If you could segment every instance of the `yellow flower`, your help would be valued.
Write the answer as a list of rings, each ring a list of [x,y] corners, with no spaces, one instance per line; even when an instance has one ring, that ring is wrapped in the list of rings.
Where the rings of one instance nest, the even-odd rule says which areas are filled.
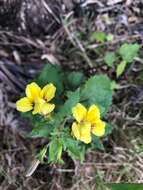
[[[32,114],[36,114],[47,115],[51,113],[54,110],[55,106],[54,104],[48,103],[48,102],[54,98],[56,90],[56,88],[52,83],[48,84],[43,88],[41,89],[35,82],[31,82],[33,83],[27,85],[26,87],[25,94],[26,92],[26,97],[22,98],[16,102],[16,106],[17,110],[23,112],[27,112],[33,110]]]
[[[100,137],[104,135],[105,133],[105,122],[100,119],[100,112],[99,108],[95,105],[89,106],[91,107],[87,110],[82,104],[78,103],[72,110],[73,116],[74,117],[76,121],[72,123],[72,133],[75,137],[77,139],[81,141],[82,141],[87,144],[91,142],[91,133],[93,133],[95,135]]]

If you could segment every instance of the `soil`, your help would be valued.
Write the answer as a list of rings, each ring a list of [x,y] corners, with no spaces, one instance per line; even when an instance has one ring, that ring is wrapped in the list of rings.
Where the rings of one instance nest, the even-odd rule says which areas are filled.
[[[142,0],[117,0],[99,1],[95,0],[75,1],[65,1],[33,0],[29,1],[25,0],[1,0],[0,3],[0,189],[9,190],[46,190],[67,189],[71,190],[86,189],[92,189],[103,190],[103,181],[116,182],[135,182],[139,183],[143,182],[143,158],[142,149],[143,145],[142,141],[143,133],[143,63],[142,59],[143,27],[143,4]],[[111,135],[104,140],[105,151],[92,151],[86,155],[86,160],[82,164],[77,161],[73,161],[66,155],[64,155],[65,165],[42,165],[40,164],[32,176],[26,178],[26,173],[29,168],[35,161],[34,156],[35,154],[45,142],[45,139],[28,139],[24,137],[29,131],[29,121],[20,117],[15,109],[15,103],[23,91],[27,82],[35,77],[46,63],[58,64],[64,69],[70,71],[83,71],[87,77],[98,73],[105,73],[120,85],[119,89],[114,91],[113,104],[106,118],[115,127]],[[114,40],[105,44],[105,51],[110,51],[118,48],[121,43],[127,42],[131,43],[138,42],[141,46],[140,58],[134,61],[120,78],[115,77],[115,68],[109,69],[98,57],[94,50],[102,45],[90,42],[90,35],[95,31],[102,31],[108,34],[114,34]]]

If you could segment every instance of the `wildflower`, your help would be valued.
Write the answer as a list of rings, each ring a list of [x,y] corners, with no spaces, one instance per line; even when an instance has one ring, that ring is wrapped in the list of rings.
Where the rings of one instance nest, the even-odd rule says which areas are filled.
[[[99,137],[103,136],[105,133],[105,122],[100,119],[100,112],[99,108],[95,105],[89,106],[91,107],[87,110],[82,104],[78,103],[72,110],[73,116],[75,118],[76,122],[73,122],[72,127],[72,132],[75,137],[79,140],[82,141],[87,144],[91,142],[91,133]]]
[[[52,83],[48,84],[44,87],[42,89],[34,82],[31,83],[26,86],[25,94],[26,92],[26,97],[22,98],[16,102],[16,106],[17,110],[23,112],[27,112],[33,110],[32,114],[36,114],[47,115],[51,113],[54,110],[55,106],[54,104],[48,103],[48,102],[54,98],[56,90],[56,88]]]

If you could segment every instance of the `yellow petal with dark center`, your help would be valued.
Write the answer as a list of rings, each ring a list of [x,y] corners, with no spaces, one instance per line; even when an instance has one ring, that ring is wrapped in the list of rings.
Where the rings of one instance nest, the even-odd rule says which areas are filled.
[[[34,102],[38,99],[36,98],[40,98],[40,96],[41,88],[34,82],[32,82],[32,83],[27,85],[26,88],[26,95],[29,99],[31,102]]]
[[[32,110],[33,108],[32,104],[27,97],[23,97],[25,98],[22,98],[16,102],[16,108],[18,111],[25,112]]]
[[[87,117],[86,120],[92,124],[93,124],[100,120],[100,112],[99,108],[95,105],[94,105],[90,106],[90,107],[87,113]]]
[[[81,124],[80,127],[80,140],[87,144],[91,142],[91,127],[90,123],[83,123],[85,124]]]
[[[80,123],[82,121],[85,119],[87,111],[86,109],[82,104],[78,103],[75,107],[74,106],[72,110],[73,116],[76,120],[76,121]]]
[[[97,136],[100,137],[104,135],[105,133],[105,125],[106,125],[104,121],[100,120],[95,124],[94,125],[92,128],[92,133]]]
[[[56,87],[51,83],[47,85],[42,89],[41,93],[41,97],[45,99],[45,100],[49,102],[49,101],[55,97]]]
[[[75,122],[72,124],[72,132],[74,136],[74,138],[75,136],[78,141],[80,138],[80,125]]]

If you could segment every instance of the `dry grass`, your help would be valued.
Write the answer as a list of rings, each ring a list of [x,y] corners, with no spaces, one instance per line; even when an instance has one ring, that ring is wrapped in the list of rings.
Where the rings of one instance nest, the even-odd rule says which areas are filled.
[[[105,50],[112,50],[118,47],[122,40],[130,42],[138,41],[142,45],[142,33],[140,21],[142,17],[142,11],[140,8],[140,0],[116,3],[108,6],[103,2],[94,1],[93,6],[84,6],[79,12],[68,10],[63,16],[61,27],[56,30],[53,35],[47,35],[40,38],[27,35],[18,34],[12,31],[7,31],[4,29],[0,31],[0,55],[1,59],[0,66],[0,189],[7,190],[14,190],[18,189],[27,190],[51,190],[62,189],[77,190],[81,189],[86,190],[100,190],[105,189],[104,182],[143,182],[143,145],[142,141],[143,135],[143,91],[141,75],[143,71],[143,64],[142,60],[136,60],[132,66],[128,68],[124,75],[120,79],[116,79],[114,69],[109,69],[103,64],[103,60],[98,58],[94,49],[103,45],[96,43],[91,43],[89,39],[92,32],[96,30],[100,30],[114,34],[114,40],[105,44]],[[88,153],[84,163],[73,161],[66,155],[64,155],[65,165],[39,165],[38,168],[32,176],[27,178],[25,176],[26,170],[31,164],[36,152],[44,142],[40,139],[30,140],[23,137],[29,130],[27,126],[27,121],[21,119],[15,110],[15,101],[24,88],[25,84],[39,72],[45,60],[53,64],[60,64],[65,70],[81,70],[88,76],[97,73],[106,73],[120,84],[119,88],[114,94],[114,98],[112,107],[106,118],[114,127],[113,133],[109,137],[104,140],[105,151],[102,152],[97,150]],[[78,16],[74,15],[80,13]]]

